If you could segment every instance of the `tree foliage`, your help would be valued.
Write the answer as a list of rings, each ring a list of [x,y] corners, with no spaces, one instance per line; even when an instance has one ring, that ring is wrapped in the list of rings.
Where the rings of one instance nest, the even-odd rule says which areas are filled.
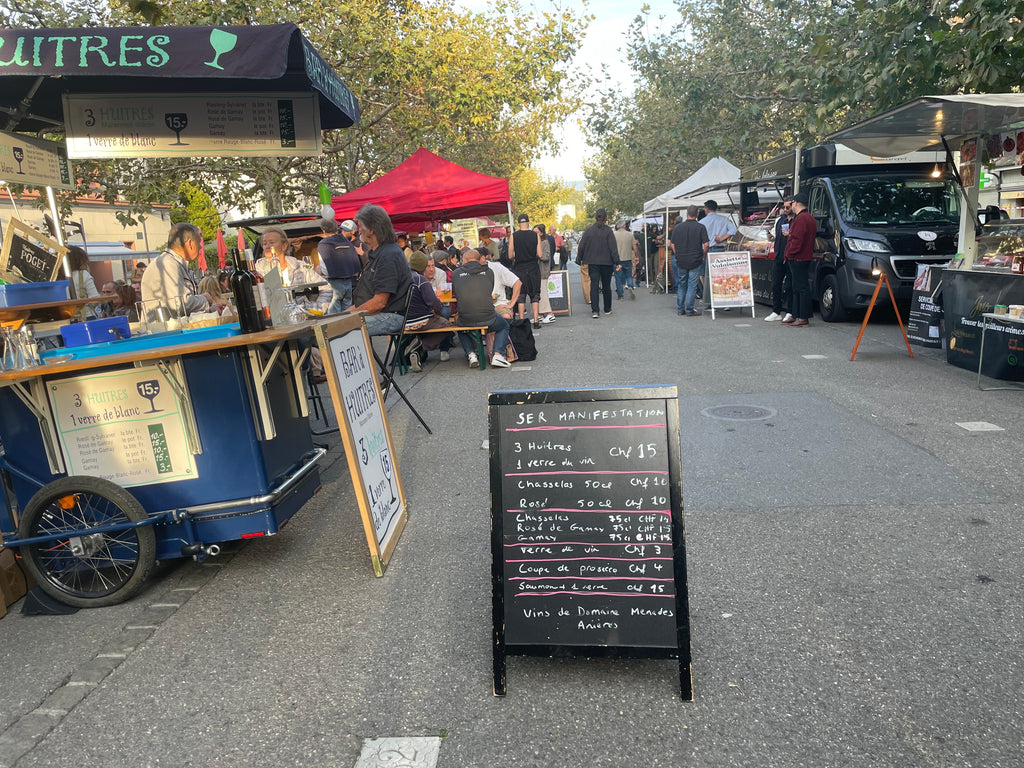
[[[87,192],[109,199],[121,194],[135,205],[130,213],[144,212],[151,202],[173,200],[183,177],[206,191],[219,208],[264,206],[271,213],[320,207],[315,193],[322,180],[336,194],[356,188],[396,166],[422,145],[454,161],[483,173],[508,177],[525,168],[552,140],[553,128],[579,104],[580,81],[568,73],[568,66],[589,21],[584,8],[530,13],[516,0],[498,0],[484,14],[459,10],[452,0],[266,0],[258,4],[242,0],[107,0],[108,6],[69,0],[49,14],[47,0],[6,0],[21,9],[2,17],[10,26],[205,25],[296,23],[361,102],[362,119],[356,127],[324,133],[324,155],[313,158],[214,158],[98,161],[75,163],[82,184],[75,194]],[[521,41],[532,41],[525,56]]]
[[[740,166],[777,154],[792,145],[816,142],[831,131],[921,95],[968,92],[1003,92],[1020,90],[1019,73],[1013,64],[1024,55],[1024,0],[678,0],[677,22],[665,33],[648,34],[647,16],[639,16],[632,26],[631,64],[639,83],[634,99],[625,103],[590,105],[588,125],[590,137],[602,150],[588,171],[592,193],[610,208],[635,211],[650,198],[679,182],[714,156],[721,155]]]

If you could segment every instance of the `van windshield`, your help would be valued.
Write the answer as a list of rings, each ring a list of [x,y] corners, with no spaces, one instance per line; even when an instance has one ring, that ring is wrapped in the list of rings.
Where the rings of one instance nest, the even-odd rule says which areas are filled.
[[[959,223],[959,196],[952,181],[943,179],[911,179],[895,177],[888,178],[875,176],[833,179],[833,188],[840,215],[845,222],[854,225],[879,226],[903,224]]]

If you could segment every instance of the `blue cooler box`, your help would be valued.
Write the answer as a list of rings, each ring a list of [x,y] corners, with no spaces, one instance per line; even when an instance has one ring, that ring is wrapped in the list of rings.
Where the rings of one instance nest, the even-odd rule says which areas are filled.
[[[0,307],[10,307],[31,304],[54,303],[68,300],[69,281],[50,282],[0,285]]]
[[[66,347],[80,346],[128,338],[131,336],[128,319],[124,315],[110,318],[103,318],[62,326],[60,330]]]

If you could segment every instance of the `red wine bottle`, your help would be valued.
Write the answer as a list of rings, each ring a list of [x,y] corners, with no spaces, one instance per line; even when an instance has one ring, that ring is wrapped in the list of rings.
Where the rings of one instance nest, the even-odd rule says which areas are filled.
[[[265,330],[265,323],[261,309],[258,305],[258,292],[252,275],[243,266],[237,248],[232,250],[232,257],[234,269],[230,279],[230,283],[239,317],[240,326],[243,333],[251,333]]]

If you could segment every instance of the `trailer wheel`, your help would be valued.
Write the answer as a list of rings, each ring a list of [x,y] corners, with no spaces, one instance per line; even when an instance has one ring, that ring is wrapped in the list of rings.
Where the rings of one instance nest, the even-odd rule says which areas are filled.
[[[18,530],[19,537],[23,539],[60,533],[56,540],[21,547],[21,556],[26,568],[42,589],[57,600],[76,607],[98,607],[116,604],[128,599],[139,591],[155,565],[155,534],[151,525],[112,533],[89,533],[90,529],[120,523],[146,520],[147,514],[135,497],[125,489],[107,480],[89,476],[70,476],[51,482],[38,491],[26,505]]]
[[[824,277],[821,295],[819,301],[819,306],[823,321],[828,322],[840,322],[846,319],[847,312],[838,293],[838,284],[835,275],[829,274]]]

